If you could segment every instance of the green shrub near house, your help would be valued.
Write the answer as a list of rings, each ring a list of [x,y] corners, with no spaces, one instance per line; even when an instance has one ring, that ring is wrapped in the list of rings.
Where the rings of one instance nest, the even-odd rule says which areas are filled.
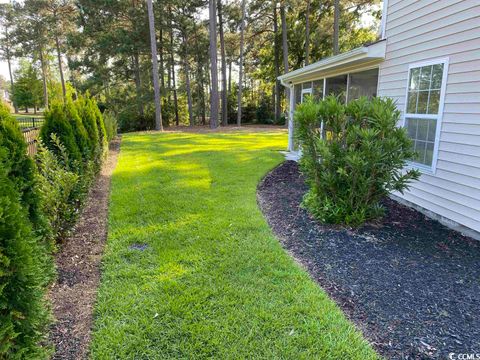
[[[391,99],[373,98],[375,99],[362,98],[351,102],[347,105],[340,103],[337,98],[330,96],[320,102],[310,99],[298,106],[295,115],[296,135],[303,153],[300,165],[310,188],[304,199],[303,203],[318,220],[329,223],[342,223],[350,225],[359,225],[369,220],[383,216],[382,199],[393,191],[404,191],[412,180],[418,179],[420,173],[415,170],[403,171],[407,160],[413,157],[412,144],[405,130],[397,125],[400,118],[400,113]]]

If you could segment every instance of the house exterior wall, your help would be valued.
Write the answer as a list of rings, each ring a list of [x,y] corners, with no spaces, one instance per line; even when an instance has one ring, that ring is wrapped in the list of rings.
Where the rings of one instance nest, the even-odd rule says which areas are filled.
[[[403,195],[395,194],[401,198],[443,218],[480,232],[480,2],[476,0],[388,0],[385,29],[386,45],[385,61],[379,67],[378,95],[391,97],[397,101],[398,108],[403,113],[405,109],[409,68],[413,64],[438,59],[446,59],[448,68],[444,100],[440,107],[444,109],[440,116],[436,161],[431,171],[424,171],[419,181],[412,184],[410,190]]]

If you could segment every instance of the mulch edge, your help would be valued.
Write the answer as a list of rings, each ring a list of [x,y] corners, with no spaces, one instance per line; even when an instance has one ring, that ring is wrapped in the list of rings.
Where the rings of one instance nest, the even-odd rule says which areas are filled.
[[[54,318],[54,322],[50,328],[49,343],[55,347],[54,359],[87,359],[93,321],[93,310],[96,300],[97,289],[100,282],[100,271],[101,261],[108,234],[108,208],[112,173],[116,166],[120,150],[121,137],[118,137],[111,142],[108,157],[88,195],[76,225],[71,234],[61,245],[55,256],[55,262],[58,276],[50,288],[47,296],[50,301]]]
[[[289,161],[285,161],[269,171],[257,184],[257,203],[266,221],[282,247],[297,264],[306,271],[310,278],[327,294],[329,298],[335,302],[345,316],[363,336],[366,341],[370,344],[381,358],[402,358],[410,359],[439,358],[445,355],[443,350],[432,347],[428,344],[420,341],[421,348],[412,350],[422,350],[409,353],[410,349],[394,349],[390,352],[388,347],[391,347],[391,343],[380,340],[378,330],[364,322],[364,311],[360,311],[357,307],[354,314],[355,303],[349,298],[336,291],[337,286],[335,282],[328,279],[320,273],[315,272],[315,268],[311,266],[308,259],[297,256],[293,249],[289,249],[288,245],[292,235],[283,233],[276,225],[271,213],[272,203],[263,187],[268,180],[269,176],[283,166]],[[361,235],[364,231],[368,231],[382,224],[382,221],[369,223],[357,229],[336,225],[328,225],[322,224],[309,215],[309,226],[315,227],[327,232],[331,231],[341,233],[345,233],[349,236],[354,236]],[[452,234],[456,234],[460,241],[468,243],[478,243],[478,241],[455,229],[450,228],[437,220],[432,218],[418,210],[393,199],[388,200],[397,203],[397,206],[421,215],[429,221],[436,224]]]

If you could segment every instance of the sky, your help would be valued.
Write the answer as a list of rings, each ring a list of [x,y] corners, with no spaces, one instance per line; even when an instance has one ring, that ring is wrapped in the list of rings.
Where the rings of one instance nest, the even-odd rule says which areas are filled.
[[[9,79],[8,66],[6,62],[2,61],[0,63],[0,74],[8,80]],[[8,3],[10,1],[6,0],[0,0],[0,4],[4,3]]]

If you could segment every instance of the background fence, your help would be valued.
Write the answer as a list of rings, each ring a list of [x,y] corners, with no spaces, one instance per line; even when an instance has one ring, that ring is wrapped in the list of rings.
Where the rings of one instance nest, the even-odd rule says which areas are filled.
[[[44,120],[44,118],[38,117],[25,117],[23,118],[19,117],[18,116],[17,121],[19,125],[22,129],[29,128],[38,128],[43,124]]]

